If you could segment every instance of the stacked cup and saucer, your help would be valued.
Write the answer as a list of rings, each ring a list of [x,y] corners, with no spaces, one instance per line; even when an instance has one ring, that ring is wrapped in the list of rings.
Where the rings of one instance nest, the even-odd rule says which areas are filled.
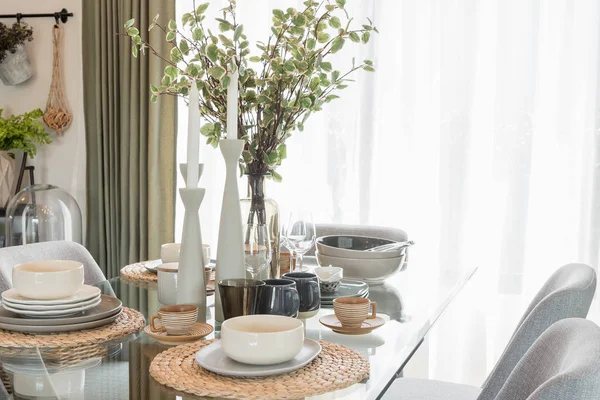
[[[94,328],[113,322],[122,313],[122,302],[112,296],[102,295],[99,288],[84,284],[84,266],[80,262],[65,260],[48,260],[24,263],[15,266],[12,271],[13,288],[1,293],[2,301],[0,308],[0,329],[29,333],[54,333]]]
[[[320,318],[320,323],[325,326],[340,334],[353,335],[361,335],[369,333],[385,324],[385,320],[381,317],[377,316],[377,308],[375,303],[366,298],[358,297],[340,297],[333,300],[334,313]]]

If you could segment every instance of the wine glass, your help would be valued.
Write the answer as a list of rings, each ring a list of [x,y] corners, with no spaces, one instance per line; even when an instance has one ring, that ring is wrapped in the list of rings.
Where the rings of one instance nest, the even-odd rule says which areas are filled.
[[[262,271],[270,264],[272,256],[271,253],[271,245],[268,227],[263,224],[247,224],[245,227],[245,241],[244,245],[245,253],[245,263],[247,271],[251,274],[252,279],[258,279]]]
[[[291,213],[288,222],[283,231],[283,235],[285,239],[284,244],[290,251],[293,255],[294,251],[297,256],[296,271],[304,271],[303,264],[303,256],[314,246],[316,238],[316,232],[313,220],[312,213]]]

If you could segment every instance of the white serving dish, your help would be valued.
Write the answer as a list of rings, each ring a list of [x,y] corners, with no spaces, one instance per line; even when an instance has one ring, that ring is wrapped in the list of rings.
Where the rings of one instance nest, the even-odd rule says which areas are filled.
[[[100,296],[101,290],[97,287],[88,285],[84,285],[71,296],[65,298],[53,300],[34,300],[22,296],[13,288],[7,290],[1,293],[2,300],[7,300],[12,303],[26,305],[46,305],[69,304],[78,303]]]
[[[330,235],[317,238],[316,243],[317,250],[320,254],[340,258],[365,259],[381,259],[396,258],[402,256],[406,249],[395,250],[391,251],[380,251],[370,252],[365,250],[382,245],[396,243],[395,241],[386,239],[362,236],[342,235]]]
[[[239,362],[252,365],[269,365],[287,362],[293,359],[302,349],[304,342],[304,327],[302,321],[289,317],[274,315],[249,315],[227,319],[221,326],[221,344],[226,355],[232,359]]]
[[[354,279],[361,280],[370,284],[375,284],[382,283],[388,278],[400,271],[405,261],[406,255],[395,258],[385,259],[357,259],[333,257],[316,252],[315,255],[320,266],[335,266],[343,268],[344,272],[344,277]]]
[[[71,296],[80,289],[84,282],[84,268],[82,263],[76,261],[64,260],[45,260],[24,263],[15,266],[12,271],[12,281],[14,289],[21,295],[30,299],[39,300],[52,300],[65,298]]]
[[[195,357],[197,363],[202,367],[210,371],[221,375],[243,377],[256,377],[269,376],[292,372],[305,366],[313,360],[321,351],[321,346],[317,341],[306,338],[300,351],[296,356],[287,362],[274,365],[250,365],[238,362],[233,360],[226,355],[223,349],[221,341],[217,341],[199,350]]]

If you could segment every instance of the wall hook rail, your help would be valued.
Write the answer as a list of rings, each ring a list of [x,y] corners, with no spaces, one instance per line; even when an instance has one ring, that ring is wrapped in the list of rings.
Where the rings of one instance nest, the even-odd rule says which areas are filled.
[[[22,19],[33,18],[43,18],[48,17],[55,18],[57,25],[59,20],[63,23],[67,22],[69,17],[73,17],[75,15],[71,12],[67,12],[69,11],[64,7],[61,11],[52,13],[40,13],[26,14],[22,13],[12,14],[0,14],[0,18],[13,18],[17,20],[17,22],[21,22]]]

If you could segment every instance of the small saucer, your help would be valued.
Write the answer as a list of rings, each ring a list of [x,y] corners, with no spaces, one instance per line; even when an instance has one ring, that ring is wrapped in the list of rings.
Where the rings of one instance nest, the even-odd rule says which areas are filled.
[[[360,335],[367,334],[380,327],[385,324],[385,320],[381,317],[377,317],[372,319],[367,319],[362,323],[361,327],[352,328],[348,327],[344,327],[334,314],[331,314],[320,318],[319,322],[323,325],[331,329],[337,333],[349,335]]]
[[[163,344],[171,345],[175,345],[200,339],[212,333],[214,329],[211,325],[206,323],[198,322],[191,329],[186,335],[174,336],[176,335],[169,335],[165,332],[152,332],[149,325],[144,328],[144,332],[149,336],[155,339]]]

